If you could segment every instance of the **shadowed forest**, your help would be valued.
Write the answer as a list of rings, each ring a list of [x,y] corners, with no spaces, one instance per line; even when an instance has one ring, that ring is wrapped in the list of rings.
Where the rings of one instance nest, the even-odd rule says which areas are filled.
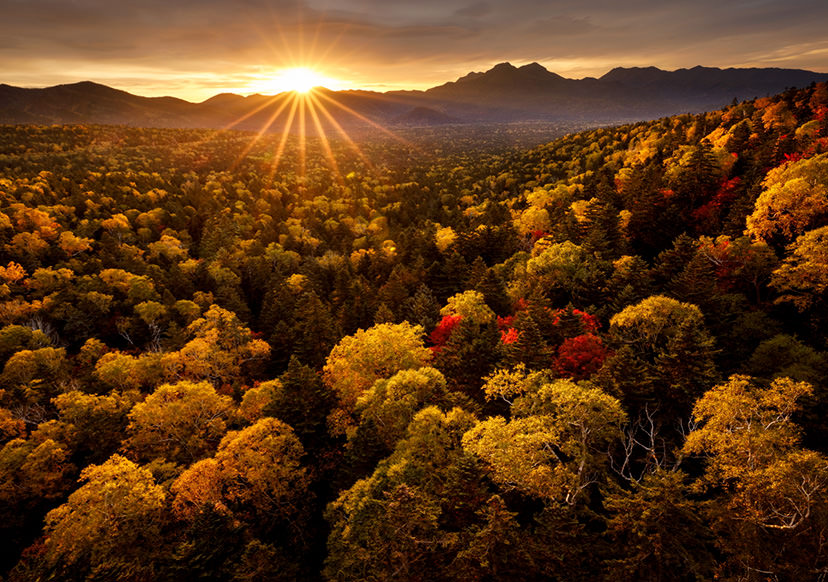
[[[0,578],[10,581],[314,580],[363,581],[822,580],[828,569],[828,87],[823,83],[711,112],[574,133],[529,150],[513,146],[535,137],[450,128],[327,141],[231,132],[91,126],[0,126],[0,539]]]

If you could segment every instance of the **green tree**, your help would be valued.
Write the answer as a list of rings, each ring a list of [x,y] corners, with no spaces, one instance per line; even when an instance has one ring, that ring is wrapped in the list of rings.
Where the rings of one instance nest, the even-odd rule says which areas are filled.
[[[324,576],[332,580],[420,580],[426,572],[433,579],[449,579],[455,556],[464,548],[456,532],[466,528],[471,520],[475,520],[481,497],[486,500],[484,487],[475,468],[475,461],[460,445],[461,435],[473,425],[474,417],[458,408],[444,414],[434,406],[419,411],[409,426],[406,438],[398,443],[393,454],[381,462],[370,477],[358,481],[328,506],[326,517],[331,525]]]
[[[713,536],[702,517],[702,505],[694,499],[686,482],[686,473],[658,470],[633,483],[630,490],[616,490],[607,495],[605,505],[610,515],[606,532],[612,551],[604,564],[607,580],[649,580],[655,582],[670,580],[696,581],[702,579],[713,579],[715,561],[712,550]]]

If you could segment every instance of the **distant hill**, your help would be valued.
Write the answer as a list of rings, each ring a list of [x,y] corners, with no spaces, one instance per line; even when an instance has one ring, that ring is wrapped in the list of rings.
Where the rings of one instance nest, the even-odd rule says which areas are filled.
[[[306,117],[306,130],[312,132],[367,127],[374,123],[431,126],[455,123],[534,121],[613,123],[657,118],[668,115],[716,109],[732,101],[775,94],[787,88],[828,80],[828,74],[792,69],[723,69],[703,67],[666,71],[656,68],[615,68],[599,78],[567,79],[535,63],[519,67],[503,62],[484,72],[472,72],[454,81],[423,91],[376,92],[315,90],[315,101],[325,106],[326,113]],[[170,97],[148,98],[87,81],[41,89],[29,89],[0,85],[0,124],[94,123],[154,127],[197,127],[281,130],[291,118],[291,93],[273,96],[220,94],[198,104]]]
[[[157,127],[189,127],[210,126],[220,110],[207,106],[199,106],[183,100],[171,97],[150,98],[138,96],[89,81],[40,89],[24,89],[0,84],[0,123],[10,124],[23,123],[49,124],[56,123],[94,123]]]
[[[412,126],[421,126],[442,125],[455,123],[459,123],[460,120],[428,107],[418,106],[393,120],[393,124]]]

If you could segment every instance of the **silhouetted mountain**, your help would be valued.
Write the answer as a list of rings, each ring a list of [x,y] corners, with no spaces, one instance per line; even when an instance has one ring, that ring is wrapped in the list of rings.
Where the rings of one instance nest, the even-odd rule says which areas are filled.
[[[734,99],[740,100],[774,94],[788,88],[828,80],[828,74],[788,69],[724,69],[701,67],[666,71],[655,68],[615,68],[599,78],[568,79],[554,73],[537,63],[516,67],[504,61],[485,72],[472,72],[454,81],[423,91],[399,91],[384,93],[365,91],[332,91],[318,87],[306,103],[318,104],[316,116],[305,114],[305,131],[338,131],[375,124],[436,125],[458,122],[495,122],[537,120],[594,123],[616,123],[719,108]],[[0,84],[0,124],[98,123],[154,127],[230,127],[241,129],[279,131],[304,110],[291,92],[273,96],[220,94],[198,104],[170,97],[146,98],[88,81],[40,89],[25,89]]]
[[[137,126],[162,127],[174,126],[189,127],[211,125],[216,113],[212,107],[199,107],[189,102],[171,97],[150,98],[138,96],[88,81],[42,89],[23,89],[0,84],[0,123],[80,123],[125,124]]]
[[[481,118],[579,120],[614,120],[621,121],[654,118],[677,113],[704,111],[721,107],[735,98],[739,100],[774,94],[789,87],[804,86],[816,81],[828,80],[828,74],[786,69],[725,69],[698,67],[670,72],[654,68],[616,68],[599,79],[589,78],[578,80],[567,79],[548,71],[537,62],[517,68],[508,63],[501,63],[484,73],[471,73],[455,81],[424,91],[429,99],[443,103],[443,108],[450,116],[465,110],[465,117],[474,116]]]

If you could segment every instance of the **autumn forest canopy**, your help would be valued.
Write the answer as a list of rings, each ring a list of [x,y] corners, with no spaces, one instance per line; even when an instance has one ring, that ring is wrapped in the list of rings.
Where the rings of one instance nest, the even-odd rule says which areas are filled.
[[[12,581],[519,580],[818,580],[828,573],[828,137],[828,85],[821,83],[713,111],[570,134],[530,150],[507,145],[523,139],[460,128],[331,139],[189,129],[150,129],[92,126],[0,126],[0,517],[0,579]]]

